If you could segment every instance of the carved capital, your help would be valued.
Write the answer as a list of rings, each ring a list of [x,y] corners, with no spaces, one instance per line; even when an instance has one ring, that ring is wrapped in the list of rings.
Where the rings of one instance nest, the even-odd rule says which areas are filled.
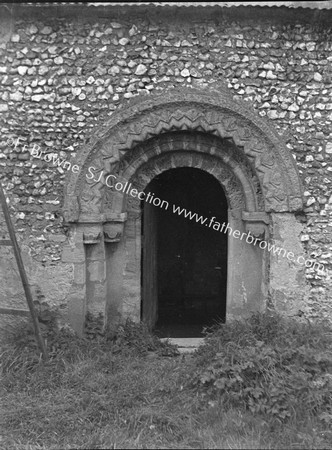
[[[83,240],[84,244],[96,244],[100,242],[101,240],[101,226],[96,224],[96,225],[90,224],[92,225],[87,225],[83,227]]]
[[[115,222],[111,222],[104,224],[103,230],[104,236],[104,241],[108,243],[116,243],[120,241],[122,237],[123,233],[124,226],[124,222],[117,222],[113,221]]]
[[[242,211],[242,219],[245,223],[245,227],[246,231],[253,235],[253,236],[259,240],[264,240],[268,229],[268,225],[270,222],[268,214],[264,212],[252,212]]]
[[[257,223],[259,222],[255,223],[246,223],[245,228],[248,234],[249,231],[250,233],[250,234],[259,240],[264,240],[266,231],[266,226],[262,223]]]

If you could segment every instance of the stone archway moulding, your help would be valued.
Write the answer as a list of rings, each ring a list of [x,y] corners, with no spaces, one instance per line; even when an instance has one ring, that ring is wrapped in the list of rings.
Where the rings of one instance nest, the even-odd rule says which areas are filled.
[[[295,161],[277,133],[262,119],[249,111],[246,106],[234,101],[228,92],[220,91],[196,91],[195,89],[179,90],[173,89],[157,95],[144,96],[133,101],[127,107],[116,112],[112,117],[87,144],[74,162],[82,169],[76,174],[71,172],[67,184],[64,206],[64,217],[67,222],[80,222],[80,211],[85,202],[89,204],[89,208],[93,214],[103,213],[100,188],[84,190],[87,185],[86,176],[88,167],[93,166],[108,173],[121,173],[125,168],[125,156],[136,146],[156,136],[174,131],[187,130],[213,135],[222,139],[232,140],[236,146],[242,150],[252,164],[259,179],[265,202],[265,212],[295,212],[301,210],[303,206],[301,183]]]

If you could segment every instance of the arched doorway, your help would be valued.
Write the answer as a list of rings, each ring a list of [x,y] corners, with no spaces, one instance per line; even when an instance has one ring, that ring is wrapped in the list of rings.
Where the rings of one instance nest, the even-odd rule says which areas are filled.
[[[162,336],[181,337],[199,336],[204,326],[209,326],[216,322],[225,320],[227,283],[227,234],[213,230],[211,226],[214,222],[227,223],[227,199],[219,182],[210,174],[200,169],[183,167],[165,171],[151,181],[145,191],[152,192],[165,202],[161,208],[142,201],[143,216],[142,221],[142,267],[141,271],[142,295],[141,318]]]
[[[289,264],[280,267],[278,260],[267,252],[266,245],[272,236],[277,246],[292,245],[291,234],[282,237],[274,224],[281,224],[286,216],[291,231],[296,224],[295,213],[303,208],[302,187],[295,161],[277,133],[264,121],[248,109],[246,104],[237,103],[231,94],[224,90],[200,91],[182,88],[162,92],[133,100],[127,107],[119,109],[78,154],[75,163],[80,169],[77,173],[69,172],[65,193],[63,213],[65,222],[70,226],[70,235],[63,251],[62,261],[73,265],[73,281],[68,298],[68,316],[71,324],[78,333],[82,334],[86,310],[105,314],[106,324],[114,329],[128,317],[138,322],[141,317],[142,279],[141,274],[142,212],[139,194],[158,176],[171,169],[196,168],[208,173],[220,183],[227,197],[229,230],[228,239],[227,295],[227,320],[247,316],[253,311],[263,310],[270,295],[277,294],[284,302],[293,296],[298,297],[298,272],[293,270],[292,281],[281,291],[276,283],[284,277],[289,280]],[[114,190],[108,184],[109,177],[121,187]],[[245,236],[256,242],[265,241],[261,247],[250,244]],[[149,224],[157,223],[150,219]]]

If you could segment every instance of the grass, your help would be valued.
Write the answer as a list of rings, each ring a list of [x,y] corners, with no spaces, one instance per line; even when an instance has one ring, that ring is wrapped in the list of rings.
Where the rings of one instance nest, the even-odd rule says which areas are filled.
[[[246,323],[242,322],[216,327],[207,337],[205,346],[192,356],[176,356],[171,346],[163,345],[141,327],[128,323],[112,341],[105,338],[82,340],[66,330],[51,334],[48,339],[51,360],[45,364],[41,360],[29,330],[20,330],[13,342],[3,347],[0,359],[2,372],[1,397],[0,448],[19,450],[139,448],[174,448],[277,449],[332,448],[332,433],[329,408],[318,413],[304,412],[301,404],[287,420],[277,420],[269,415],[251,411],[245,404],[237,404],[230,400],[230,395],[214,389],[213,384],[201,382],[214,360],[228,355],[226,349],[239,347],[242,351],[259,339],[260,347],[269,347],[272,343],[286,350],[290,340],[296,345],[319,352],[331,352],[332,332],[328,327],[291,323],[278,318],[271,319],[261,315]],[[330,374],[330,367],[321,363],[321,372]]]

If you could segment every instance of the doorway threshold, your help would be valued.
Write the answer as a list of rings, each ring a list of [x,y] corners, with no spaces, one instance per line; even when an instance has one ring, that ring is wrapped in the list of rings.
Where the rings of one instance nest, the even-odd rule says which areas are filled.
[[[180,353],[192,353],[197,350],[200,345],[204,342],[204,338],[194,337],[196,338],[161,338],[160,340],[163,342],[167,341],[172,344],[177,346]]]
[[[177,323],[170,323],[160,324],[159,322],[153,332],[160,338],[203,338],[205,334],[204,333],[204,328],[201,323],[195,324]]]

